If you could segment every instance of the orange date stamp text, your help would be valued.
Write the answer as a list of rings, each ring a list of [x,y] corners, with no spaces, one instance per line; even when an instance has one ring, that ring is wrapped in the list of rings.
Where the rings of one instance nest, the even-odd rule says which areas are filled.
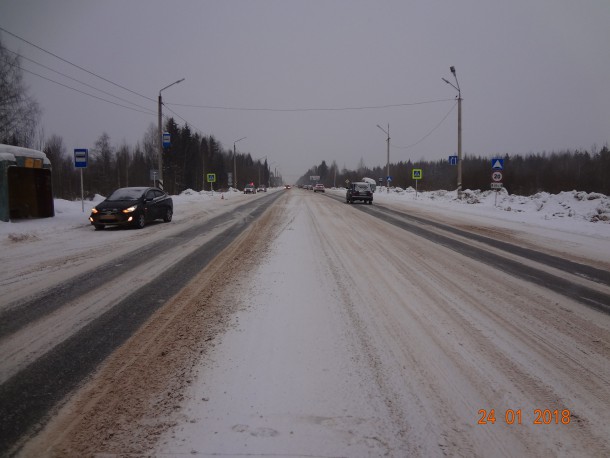
[[[500,411],[496,412],[496,409],[480,409],[478,412],[478,420],[477,424],[482,425],[501,423],[512,425],[516,424],[520,425],[524,423],[538,425],[560,425],[558,424],[566,425],[570,424],[571,418],[571,414],[569,409],[534,409],[529,414],[522,409],[508,409],[504,411]]]

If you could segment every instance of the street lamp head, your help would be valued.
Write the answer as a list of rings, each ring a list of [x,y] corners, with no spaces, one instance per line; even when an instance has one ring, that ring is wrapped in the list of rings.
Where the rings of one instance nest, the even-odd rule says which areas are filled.
[[[447,79],[443,78],[441,78],[444,82],[451,85],[453,83],[450,83]]]
[[[166,86],[159,91],[159,95],[161,95],[161,92],[176,84],[180,83],[186,79],[184,78],[181,79],[170,84]]]
[[[456,75],[456,71],[454,66],[450,66],[450,70],[451,72],[454,76]]]
[[[388,131],[387,131],[382,127],[378,124],[377,123],[377,127],[381,130],[387,135],[389,136],[389,125],[388,127]]]

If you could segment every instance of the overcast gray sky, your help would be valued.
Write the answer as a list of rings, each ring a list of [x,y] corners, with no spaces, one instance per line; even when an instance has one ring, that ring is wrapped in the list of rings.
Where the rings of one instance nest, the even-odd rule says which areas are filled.
[[[124,142],[134,145],[156,119],[158,90],[183,77],[185,81],[162,92],[164,102],[201,134],[214,136],[228,149],[242,136],[237,149],[267,160],[292,181],[322,160],[355,169],[361,158],[367,166],[386,165],[385,134],[375,126],[391,127],[391,161],[445,158],[457,151],[457,122],[456,91],[440,79],[454,81],[448,67],[455,66],[463,98],[463,153],[479,155],[508,154],[601,147],[610,141],[610,0],[550,0],[294,1],[288,0],[214,1],[192,0],[0,0],[0,27],[67,60],[150,99],[127,92],[71,66],[6,33],[0,33],[4,46],[24,56],[138,105],[143,113],[106,103],[29,74],[24,78],[44,111],[42,122],[46,136],[61,135],[68,150],[92,146],[102,132],[108,132],[115,147]],[[107,96],[24,60],[23,67],[46,77],[124,105],[132,105]]]

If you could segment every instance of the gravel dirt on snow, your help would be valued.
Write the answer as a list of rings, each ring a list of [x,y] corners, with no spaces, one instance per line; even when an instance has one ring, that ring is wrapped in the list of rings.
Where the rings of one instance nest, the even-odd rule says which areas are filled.
[[[22,456],[284,456],[288,457],[449,456],[610,456],[610,317],[532,283],[512,277],[382,221],[331,198],[295,189],[287,193],[226,251],[121,347],[46,429],[23,449]]]
[[[346,209],[344,204],[294,194],[286,205],[281,231],[268,257],[250,277],[241,299],[247,308],[238,313],[240,326],[229,331],[187,393],[189,400],[182,421],[166,434],[156,450],[159,455],[189,453],[206,455],[305,456],[494,456],[605,455],[609,452],[608,432],[610,319],[527,282],[517,280],[364,215]],[[558,411],[558,423],[538,419],[539,411]],[[497,417],[497,423],[477,424],[493,410]],[[510,414],[521,415],[520,425]]]

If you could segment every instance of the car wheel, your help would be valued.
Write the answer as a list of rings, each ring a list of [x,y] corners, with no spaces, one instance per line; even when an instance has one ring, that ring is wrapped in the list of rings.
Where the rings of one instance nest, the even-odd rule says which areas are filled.
[[[102,224],[96,224],[94,225],[95,229],[96,230],[102,230],[106,227]]]
[[[140,229],[144,228],[145,224],[145,215],[142,213],[140,213],[136,221],[136,226],[139,230]]]
[[[167,208],[166,211],[164,218],[163,217],[164,222],[171,222],[173,214],[173,212],[171,208]]]

